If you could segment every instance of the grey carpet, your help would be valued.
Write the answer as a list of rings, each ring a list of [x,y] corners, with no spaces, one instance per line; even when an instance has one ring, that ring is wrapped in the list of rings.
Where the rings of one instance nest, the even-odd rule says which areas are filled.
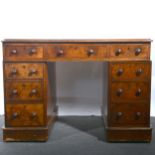
[[[63,116],[65,117],[60,117],[53,127],[48,141],[46,142],[2,142],[2,129],[0,132],[0,155],[139,155],[137,154],[144,155],[155,155],[155,133],[153,129],[153,138],[151,143],[110,143],[106,142],[104,133],[103,124],[101,118],[97,116]],[[155,118],[150,118],[154,128],[155,124]],[[0,117],[0,124],[2,127],[3,121],[3,117]]]

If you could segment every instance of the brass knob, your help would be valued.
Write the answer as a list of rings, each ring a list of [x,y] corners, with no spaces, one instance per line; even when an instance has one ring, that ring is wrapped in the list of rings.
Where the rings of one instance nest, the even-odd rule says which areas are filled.
[[[136,56],[140,54],[142,52],[141,48],[136,48],[135,50],[135,54]]]
[[[37,117],[37,113],[36,112],[32,112],[31,114],[31,118],[33,118],[33,119]]]
[[[115,55],[118,56],[122,53],[122,49],[118,48],[115,52]]]
[[[29,51],[30,56],[31,55],[36,53],[38,51],[34,48],[31,48]]]
[[[14,119],[18,117],[19,117],[19,113],[18,112],[14,112],[12,115],[12,119]]]
[[[15,54],[17,54],[17,50],[16,49],[12,49],[14,50],[11,50],[11,54],[17,55]]]
[[[136,70],[136,75],[139,76],[143,73],[143,71],[140,67],[140,69]]]
[[[121,96],[122,92],[123,94],[123,89],[119,88],[116,93],[118,95],[116,96]]]
[[[139,88],[138,89],[135,95],[137,96],[137,97],[141,95],[142,90]]]
[[[58,57],[61,56],[65,55],[64,54],[64,52],[61,48],[61,50],[58,50],[56,54]]]
[[[29,70],[29,75],[36,74],[37,74],[37,70],[34,68],[33,68]]]
[[[94,55],[95,53],[96,52],[92,49],[89,49],[87,52],[88,56]]]
[[[123,69],[121,67],[119,70],[118,68],[117,75],[119,76],[123,74]]]

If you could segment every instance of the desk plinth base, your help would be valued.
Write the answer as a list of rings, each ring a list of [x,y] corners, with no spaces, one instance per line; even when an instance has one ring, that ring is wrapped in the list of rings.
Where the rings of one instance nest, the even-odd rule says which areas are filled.
[[[107,127],[106,130],[107,141],[112,142],[149,142],[151,141],[152,133],[152,128],[124,128],[120,127],[122,128],[116,127]]]
[[[56,116],[50,119],[48,119],[48,125],[45,127],[15,127],[17,128],[13,127],[3,127],[3,140],[7,142],[16,141],[41,141],[43,142],[48,140],[50,129],[54,123],[57,117]]]

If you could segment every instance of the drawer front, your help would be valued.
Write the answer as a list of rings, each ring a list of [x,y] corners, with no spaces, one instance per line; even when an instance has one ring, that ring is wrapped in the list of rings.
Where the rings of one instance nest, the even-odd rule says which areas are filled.
[[[149,59],[150,57],[150,44],[112,44],[114,45],[109,45],[109,57],[112,59],[124,59],[122,60],[127,59]]]
[[[144,62],[123,62],[125,63],[118,62],[110,63],[110,73],[113,81],[114,80],[119,80],[117,81],[122,80],[150,80],[151,76],[151,61],[144,61],[146,62],[142,61]]]
[[[111,101],[117,102],[124,101],[122,102],[127,101],[132,101],[132,100],[136,101],[145,100],[149,100],[150,98],[150,83],[148,82],[113,82],[111,85]]]
[[[128,127],[142,127],[149,126],[150,120],[150,109],[149,102],[137,103],[131,102],[133,103],[113,103],[110,105],[108,122],[109,126],[118,127],[122,127],[122,126],[126,127],[130,126]]]
[[[5,88],[6,100],[11,101],[18,101],[22,100],[29,101],[27,100],[34,101],[43,100],[43,82],[41,81],[13,81],[9,80],[5,82]]]
[[[38,63],[6,63],[4,64],[4,68],[5,78],[8,79],[34,79],[32,78],[36,79],[38,78],[42,79],[43,78],[44,68],[44,64]]]
[[[27,60],[25,61],[29,60],[38,59],[43,59],[43,55],[44,49],[42,46],[38,45],[34,45],[26,44],[22,45],[16,44],[18,45],[5,45],[4,50],[4,60],[9,60],[16,61]]]
[[[105,59],[107,56],[107,46],[105,45],[101,45],[83,44],[54,44],[50,46],[49,45],[48,49],[45,54],[45,58],[48,59],[54,60],[61,59],[59,60],[68,59],[100,59]]]
[[[31,127],[36,126],[41,126],[45,125],[44,110],[43,104],[25,104],[21,103],[23,104],[8,104],[4,105],[6,106],[6,126],[9,127],[23,127],[27,126]]]

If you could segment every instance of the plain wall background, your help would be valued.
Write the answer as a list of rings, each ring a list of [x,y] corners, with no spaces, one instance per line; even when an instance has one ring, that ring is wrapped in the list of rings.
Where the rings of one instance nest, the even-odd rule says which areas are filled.
[[[45,39],[50,38],[64,39],[81,38],[85,39],[89,38],[91,39],[100,38],[150,38],[155,41],[155,23],[154,21],[155,17],[154,0],[12,0],[14,1],[6,0],[0,0],[0,40],[7,38],[41,38]],[[57,63],[57,78],[58,76],[57,84],[58,98],[87,98],[99,100],[102,92],[100,86],[102,82],[102,67],[101,63]],[[153,60],[152,67],[152,75],[151,114],[155,116],[155,80],[154,57],[155,42],[152,42],[152,48],[151,59]],[[3,85],[2,66],[0,64],[0,85],[1,83],[0,92],[0,112],[2,115],[4,111],[3,90]],[[2,65],[2,47],[0,47],[0,60]]]

